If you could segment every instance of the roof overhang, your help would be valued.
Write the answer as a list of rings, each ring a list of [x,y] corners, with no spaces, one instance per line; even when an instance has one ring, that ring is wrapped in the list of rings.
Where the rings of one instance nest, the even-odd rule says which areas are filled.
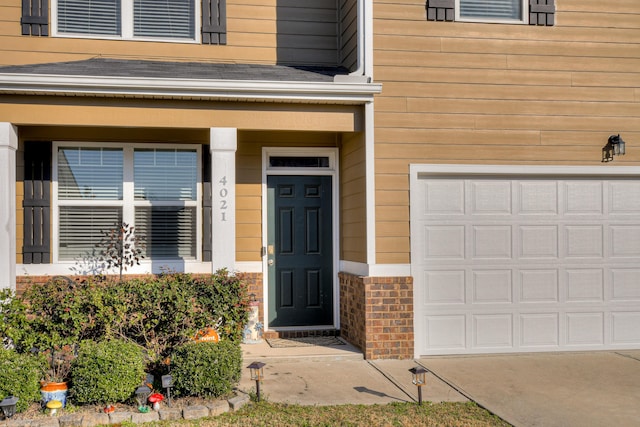
[[[245,80],[221,80],[174,78],[98,76],[14,73],[0,73],[0,94],[108,97],[125,98],[178,99],[191,100],[217,100],[290,102],[352,104],[362,104],[372,101],[374,95],[380,93],[382,88],[381,84],[362,82],[362,79],[342,79],[332,82],[271,81]]]

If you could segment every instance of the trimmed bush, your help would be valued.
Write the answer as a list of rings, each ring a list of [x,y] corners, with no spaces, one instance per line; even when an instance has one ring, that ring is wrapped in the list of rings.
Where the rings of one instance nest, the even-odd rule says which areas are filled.
[[[234,385],[239,381],[241,373],[242,355],[239,343],[229,340],[222,340],[217,343],[210,342],[192,343],[184,344],[176,349],[171,359],[172,372],[176,394],[186,396],[205,396],[216,397],[223,396],[231,392]]]
[[[137,344],[120,340],[110,340],[97,343],[90,341],[83,341],[80,346],[78,356],[73,363],[71,372],[72,386],[70,390],[72,399],[77,403],[84,404],[102,404],[122,402],[127,400],[134,394],[135,390],[142,382],[145,376],[145,365],[143,351]]]
[[[11,395],[20,398],[15,409],[19,412],[26,410],[31,403],[41,400],[40,389],[40,379],[45,368],[45,364],[42,358],[26,354],[20,354],[12,350],[0,349],[0,400]]]
[[[135,342],[146,349],[150,362],[156,363],[168,356],[173,348],[189,341],[199,330],[216,325],[221,338],[240,341],[243,329],[248,317],[248,298],[245,284],[235,275],[231,275],[225,270],[220,270],[216,274],[197,277],[186,274],[165,274],[115,283],[96,276],[83,281],[75,281],[65,278],[55,278],[43,284],[32,284],[20,298],[0,292],[0,337],[9,338],[18,352],[28,352],[33,348],[44,349],[88,340],[103,341],[112,338],[123,338]]]

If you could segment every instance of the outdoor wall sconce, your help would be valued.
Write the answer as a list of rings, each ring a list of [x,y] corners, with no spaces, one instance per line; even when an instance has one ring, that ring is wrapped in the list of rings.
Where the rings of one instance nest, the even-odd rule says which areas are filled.
[[[426,376],[427,370],[421,366],[417,366],[408,370],[412,373],[412,383],[417,386],[418,390],[418,404],[422,406],[422,388],[426,383]]]
[[[252,362],[248,367],[246,367],[250,369],[251,380],[256,381],[256,398],[259,403],[260,400],[260,383],[264,377],[263,367],[266,365],[262,362]]]
[[[15,415],[16,409],[16,405],[20,398],[13,396],[9,396],[0,401],[0,407],[5,418],[11,418]]]
[[[608,139],[607,143],[602,149],[602,162],[608,162],[613,160],[613,156],[618,155],[625,155],[625,143],[623,139],[619,135],[611,135]]]

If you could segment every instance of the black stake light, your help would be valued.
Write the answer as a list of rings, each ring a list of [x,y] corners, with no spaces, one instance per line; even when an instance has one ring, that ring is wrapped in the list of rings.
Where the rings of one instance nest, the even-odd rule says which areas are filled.
[[[417,386],[418,390],[418,404],[422,406],[422,388],[426,383],[426,376],[427,370],[421,366],[417,366],[408,370],[412,373],[412,383]]]
[[[167,391],[168,402],[168,406],[171,406],[171,396],[170,391],[173,386],[173,380],[171,374],[166,374],[168,375],[163,375],[161,378],[162,383],[162,387],[166,389]]]
[[[262,362],[253,362],[248,366],[246,367],[250,369],[251,376],[251,380],[256,380],[256,387],[257,401],[260,402],[260,383],[264,377],[263,367],[266,365]]]
[[[9,396],[0,401],[0,408],[5,418],[12,418],[15,413],[16,409],[16,405],[20,398],[13,396]]]

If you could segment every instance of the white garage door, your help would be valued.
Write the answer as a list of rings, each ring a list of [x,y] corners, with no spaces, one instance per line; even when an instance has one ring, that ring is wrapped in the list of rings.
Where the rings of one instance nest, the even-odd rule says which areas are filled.
[[[468,167],[413,165],[411,173],[411,222],[412,274],[414,278],[416,355],[617,349],[640,348],[640,168]]]

